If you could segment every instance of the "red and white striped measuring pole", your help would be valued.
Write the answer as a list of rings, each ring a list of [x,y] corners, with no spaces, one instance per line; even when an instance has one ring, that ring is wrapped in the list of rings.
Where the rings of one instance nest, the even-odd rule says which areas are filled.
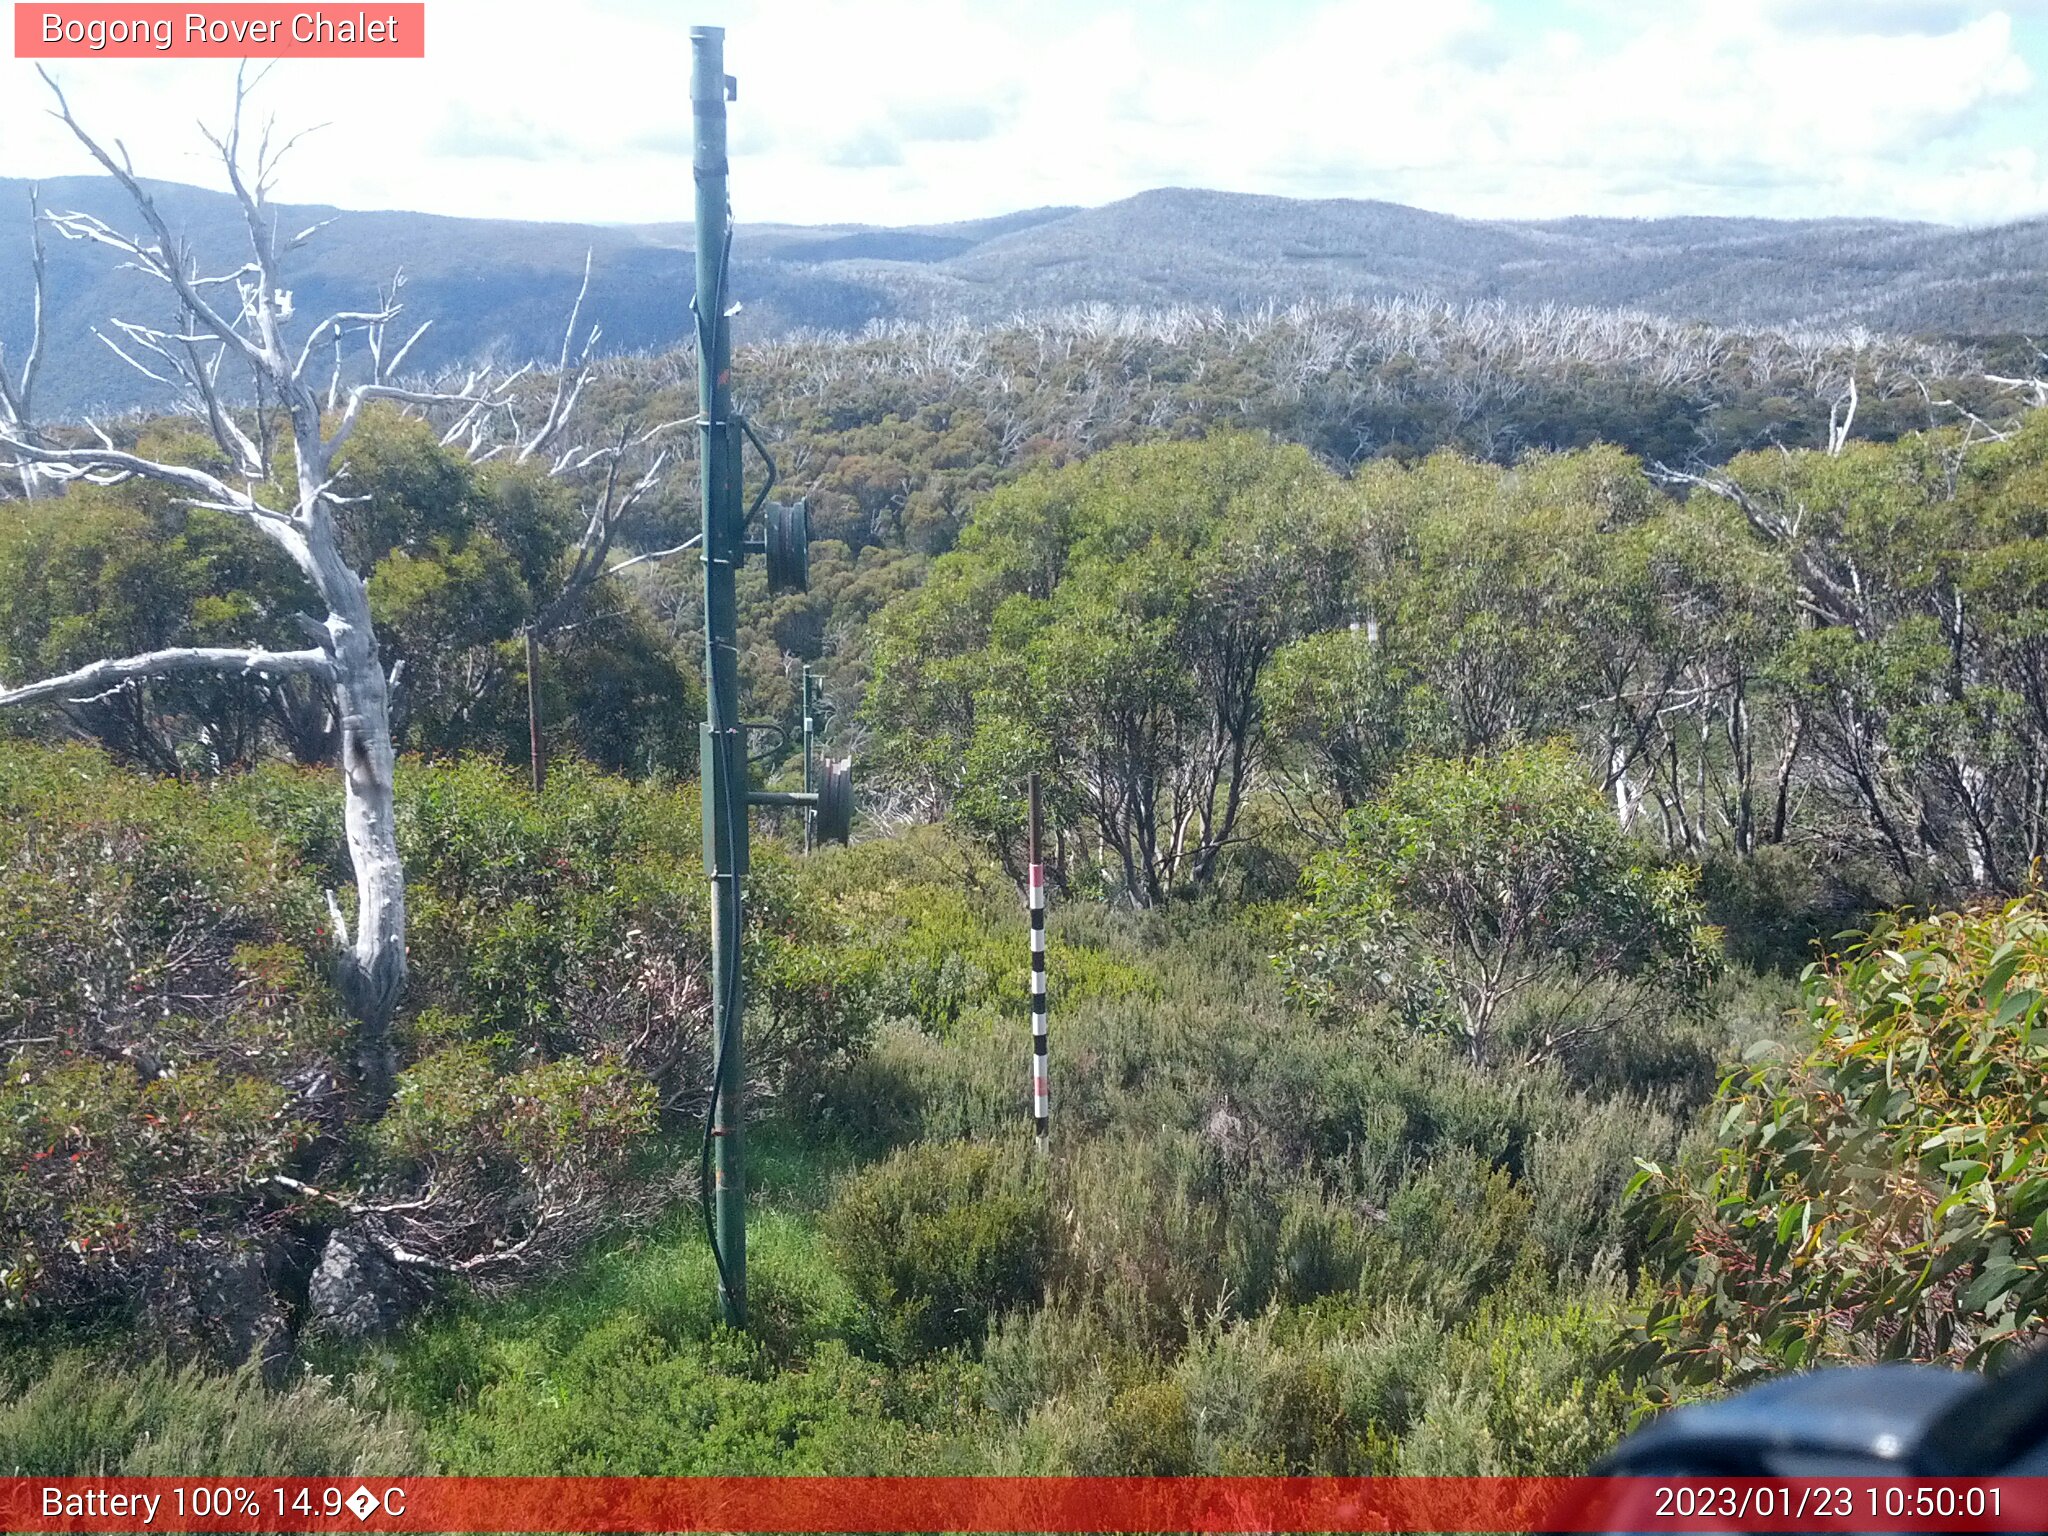
[[[1028,863],[1028,897],[1030,928],[1032,1055],[1031,1061],[1032,1113],[1038,1146],[1042,1152],[1047,1144],[1049,1120],[1048,1005],[1046,976],[1045,889],[1041,849],[1042,825],[1040,779],[1036,771],[1029,776]]]

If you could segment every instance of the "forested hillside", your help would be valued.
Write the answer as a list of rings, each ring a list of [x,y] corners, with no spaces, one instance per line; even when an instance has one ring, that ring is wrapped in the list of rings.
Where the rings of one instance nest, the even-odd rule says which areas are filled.
[[[853,757],[862,815],[852,847],[804,855],[794,820],[758,819],[748,912],[756,1206],[751,1330],[720,1326],[696,1185],[709,1053],[708,902],[696,805],[700,567],[678,546],[697,515],[689,453],[651,465],[644,497],[618,503],[624,447],[695,411],[688,355],[606,363],[576,397],[612,458],[470,452],[459,401],[369,403],[334,452],[337,533],[395,674],[394,833],[411,922],[386,1098],[362,1091],[359,1007],[336,978],[334,933],[356,922],[338,701],[312,665],[81,685],[0,713],[0,1462],[26,1471],[211,1469],[222,1424],[250,1471],[1519,1473],[1580,1470],[1653,1407],[1802,1363],[1896,1355],[1982,1365],[2041,1332],[2034,1229],[2044,1204],[2034,1026],[2048,982],[2035,864],[2048,831],[2048,421],[1963,347],[1673,324],[1593,311],[1387,301],[1230,315],[1117,314],[756,341],[735,359],[745,409],[817,533],[809,592],[770,594],[757,563],[740,580],[744,681],[762,785],[790,786],[799,667],[826,676],[829,751]],[[8,686],[165,648],[303,645],[306,580],[245,518],[133,480],[0,500],[0,677]],[[1028,1135],[1021,786],[1047,786],[1055,1111],[1048,1155]],[[117,424],[110,451],[226,473],[216,441],[175,417]],[[291,440],[266,437],[271,498],[289,494]],[[514,410],[530,433],[557,381],[529,377]]]
[[[1294,304],[1420,299],[1450,304],[1624,310],[1681,323],[1978,338],[2038,334],[2047,326],[2048,226],[2037,220],[1978,230],[1877,220],[1571,219],[1536,223],[1468,220],[1389,203],[1264,197],[1163,188],[1097,208],[1048,208],[959,223],[900,229],[743,223],[735,248],[739,336],[759,342],[809,331],[857,333],[869,325],[964,320],[980,326],[1094,305],[1249,314]],[[490,357],[509,364],[556,356],[561,316],[591,255],[593,311],[603,318],[606,355],[659,351],[686,334],[692,236],[687,224],[583,226],[307,206],[274,210],[293,229],[320,226],[320,240],[285,256],[280,268],[303,315],[350,307],[405,272],[408,304],[437,321],[412,360],[428,372]],[[49,408],[66,416],[151,403],[148,386],[90,334],[110,312],[148,321],[168,318],[145,280],[102,261],[90,245],[58,240],[49,251],[52,348],[44,388]],[[148,183],[168,222],[209,265],[241,248],[244,227],[232,197],[191,186]],[[123,229],[132,217],[110,182],[70,176],[42,184],[43,207],[82,210]],[[0,177],[0,273],[27,270],[29,183]],[[0,344],[21,355],[30,325],[29,288],[0,285]]]

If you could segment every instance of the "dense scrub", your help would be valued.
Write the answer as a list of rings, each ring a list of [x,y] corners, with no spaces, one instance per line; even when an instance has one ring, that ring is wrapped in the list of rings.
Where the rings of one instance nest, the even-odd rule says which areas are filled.
[[[1714,329],[1607,312],[1400,301],[1310,305],[1253,312],[1080,310],[995,325],[880,326],[857,336],[798,336],[742,348],[734,379],[779,463],[783,490],[806,495],[819,539],[811,592],[773,597],[756,571],[741,573],[743,661],[753,717],[795,720],[790,657],[819,666],[844,723],[860,701],[871,663],[870,621],[889,599],[919,583],[930,560],[954,547],[993,489],[1124,445],[1246,433],[1300,446],[1347,477],[1420,462],[1439,450],[1495,467],[1612,444],[1643,462],[1695,469],[1751,454],[1824,449],[1852,377],[1860,389],[1854,436],[1878,444],[1963,421],[1959,408],[2001,425],[2014,413],[2012,394],[1986,383],[1967,350],[1873,335]],[[646,422],[687,415],[695,396],[689,357],[618,359],[590,386],[593,409]],[[677,635],[702,632],[694,572],[685,565],[647,574],[641,589]],[[648,509],[644,539],[665,546],[696,526],[685,473]],[[2031,349],[1997,360],[2001,373],[2032,367]],[[1455,558],[1455,538],[1436,557]]]
[[[211,1289],[232,1277],[267,1216],[250,1184],[284,1168],[334,1128],[329,1118],[342,1036],[340,1008],[309,960],[324,918],[316,893],[245,806],[123,773],[86,750],[47,752],[15,747],[0,755],[0,1046],[0,1203],[9,1215],[0,1250],[0,1304],[10,1313],[113,1299],[142,1304],[175,1339],[195,1340]],[[229,1353],[251,1347],[246,1337],[218,1341]]]
[[[1146,902],[1182,883],[1243,876],[1269,895],[1408,754],[1459,754],[1568,734],[1628,823],[1698,863],[1766,861],[1812,910],[1850,918],[1910,899],[2019,886],[2040,845],[2039,744],[2035,483],[2048,430],[1966,381],[1931,383],[1962,362],[1939,348],[1401,304],[1245,318],[1078,316],[992,331],[935,329],[763,345],[742,366],[785,489],[807,496],[818,536],[810,592],[770,595],[757,561],[740,576],[745,705],[771,770],[792,761],[800,662],[823,671],[834,744],[857,754],[886,816],[957,815],[1007,841],[996,796],[1010,774],[1053,757],[1046,716],[1089,722],[1059,765],[1068,788],[1103,770],[1086,862]],[[525,657],[515,638],[558,587],[586,485],[459,459],[420,424],[382,415],[349,444],[345,519],[390,656],[405,743],[424,753],[523,757]],[[30,676],[109,652],[235,637],[294,644],[298,579],[224,520],[132,486],[13,507],[0,531],[0,674]],[[693,563],[608,578],[551,643],[540,683],[552,744],[622,773],[689,771],[701,626]],[[277,753],[317,761],[331,748],[332,712],[300,682],[203,679],[122,689],[43,716],[156,771],[213,772]],[[622,424],[688,417],[687,375],[669,358],[617,362],[589,382],[587,409]],[[619,530],[637,548],[669,547],[696,525],[689,473],[680,468]],[[1334,392],[1342,419],[1437,401],[1397,433],[1326,431],[1315,402]],[[176,458],[202,449],[177,423],[133,423],[143,447]],[[1684,426],[1675,436],[1602,406],[1611,390]],[[1861,381],[1855,435],[1827,449],[1849,377]],[[1505,425],[1553,385],[1563,393],[1549,427]],[[1708,890],[1754,891],[1751,871],[1708,872]]]
[[[2039,598],[2041,480],[2048,412],[1995,441],[1942,431],[1827,453],[1745,455],[1674,502],[1635,459],[1610,448],[1528,457],[1509,470],[1440,452],[1409,468],[1376,461],[1346,480],[1289,447],[1242,436],[1111,449],[1075,466],[1032,473],[990,495],[920,589],[889,604],[872,624],[871,759],[907,805],[977,831],[1000,856],[1014,857],[1016,776],[1042,770],[1062,834],[1053,862],[1070,889],[1149,906],[1204,887],[1273,895],[1407,764],[1568,740],[1623,829],[1712,872],[1702,888],[1743,925],[1750,954],[1796,967],[1810,956],[1770,935],[1773,907],[1850,917],[1902,903],[2021,889],[2048,833],[2039,765],[2048,746]]]
[[[1665,1025],[1694,1007],[1720,964],[1720,933],[1706,925],[1688,867],[1659,867],[1625,836],[1567,751],[1554,747],[1509,749],[1489,758],[1415,763],[1392,779],[1382,794],[1347,817],[1344,843],[1314,861],[1303,881],[1311,899],[1290,924],[1284,965],[1299,996],[1329,1012],[1378,1003],[1408,1032],[1448,1037],[1474,1062],[1570,1060],[1635,1025]]]
[[[1580,1468],[1622,1429],[1642,1399],[1609,1361],[1625,1323],[1639,1247],[1619,1200],[1642,1151],[1675,1152],[1712,1071],[1675,1082],[1660,1059],[1631,1081],[1588,1090],[1551,1068],[1500,1074],[1438,1047],[1395,1044],[1368,1025],[1333,1027],[1290,1008],[1259,936],[1222,916],[1113,916],[1076,906],[1054,921],[1058,1095],[1053,1155],[1037,1158],[1020,1111],[1027,1025],[1014,997],[1021,935],[1014,889],[998,877],[962,901],[959,849],[929,835],[818,856],[801,871],[805,888],[841,916],[882,905],[901,926],[876,936],[890,956],[886,1011],[861,1064],[832,1081],[807,1128],[777,1129],[762,1142],[749,1339],[720,1329],[701,1234],[682,1222],[604,1252],[579,1277],[509,1307],[465,1307],[423,1320],[402,1339],[388,1384],[452,1471],[1514,1471]]]
[[[474,1472],[1105,1471],[1512,1472],[1578,1469],[1710,1355],[1748,1370],[1786,1350],[1785,1291],[1715,1287],[1684,1254],[1755,1244],[1824,1186],[1748,1143],[1796,1112],[1833,1159],[1844,1073],[1883,1074],[1861,1031],[1930,1041],[1930,1066],[1888,1113],[1919,1131],[1960,1125],[1951,1096],[2002,1092],[2000,1019],[2032,983],[2032,908],[1894,933],[1823,973],[1809,1008],[1830,1034],[1812,1062],[1733,1081],[1727,1148],[1685,1150],[1722,1060],[1783,1027],[1784,985],[1740,969],[1702,983],[1692,1008],[1655,1010],[1551,1060],[1497,1062],[1429,1029],[1414,1035],[1395,996],[1302,1008],[1271,961],[1291,926],[1284,910],[1190,905],[1143,914],[1065,903],[1052,926],[1058,1094],[1053,1156],[1036,1157],[1022,1123],[1021,925],[1015,886],[970,843],[934,828],[789,863],[759,849],[762,1083],[751,1335],[718,1325],[709,1259],[688,1205],[584,1252],[567,1275],[494,1302],[455,1290],[377,1351],[305,1334],[298,1354],[327,1374],[274,1397],[259,1382],[170,1368],[118,1325],[126,1307],[165,1304],[78,1271],[65,1297],[25,1285],[14,1309],[0,1445],[24,1467],[156,1468],[185,1453],[171,1418],[241,1423],[251,1471],[423,1465]],[[609,1030],[679,1004],[629,937],[670,923],[663,950],[690,953],[700,891],[688,798],[569,771],[538,801],[501,768],[412,764],[401,796],[432,970],[407,1016],[407,1085],[389,1122],[327,1154],[360,1191],[419,1189],[424,1159],[501,1157],[491,1186],[470,1191],[480,1223],[524,1220],[518,1191],[565,1165],[599,1181],[622,1150],[687,1161],[660,1125],[691,1115]],[[12,899],[85,940],[120,911],[139,973],[161,964],[147,920],[167,891],[217,924],[303,945],[335,834],[320,781],[268,772],[207,789],[140,780],[86,753],[9,752]],[[76,1224],[64,1194],[148,1143],[150,1115],[117,1095],[59,1131],[48,1077],[84,1104],[70,1068],[15,1036],[74,1027],[10,1017],[12,1127],[62,1135],[63,1156],[10,1155],[7,1205],[50,1226],[22,1275],[42,1278]],[[2030,1327],[2026,1266],[1970,1202],[1944,1201],[1957,1267],[1918,1304],[1946,1333],[1893,1348],[1964,1347]],[[1513,799],[1428,804],[1458,836],[1541,831],[1514,818],[1581,815],[1566,755],[1524,760]],[[334,1220],[317,1202],[249,1200],[247,1178],[218,1178],[203,1241],[237,1241],[232,1224]],[[1822,1322],[1907,1273],[1842,1242],[1808,1318]],[[7,944],[10,1009],[56,993],[20,929]],[[54,862],[67,837],[102,840],[126,830],[149,860]],[[185,1022],[191,1053],[275,996],[240,985],[236,1007]],[[94,1407],[57,1435],[44,1409],[81,1369],[95,1375]],[[1407,802],[1398,782],[1361,817],[1354,861]],[[1867,1208],[1852,1161],[1816,1231]],[[1671,1192],[1643,1205],[1625,1198],[1644,1161],[1671,1173]],[[91,1092],[140,1077],[113,1057],[110,1012]],[[1720,1205],[1731,1177],[1769,1208],[1756,1224]],[[319,978],[300,974],[284,994],[318,1023]],[[291,1165],[289,1148],[243,1150],[242,1174]],[[1922,1150],[1917,1166],[1968,1187],[1955,1156]],[[1928,979],[1913,1016],[1900,1013],[1901,965]],[[547,1109],[552,1070],[576,1086],[566,1116]],[[1848,1327],[1812,1336],[1818,1354],[1859,1347]],[[97,1315],[114,1326],[69,1347],[61,1330]],[[588,1097],[599,1082],[640,1083],[638,1101]],[[162,1267],[191,1241],[158,1232]],[[633,1203],[595,1182],[614,1219]],[[1639,1295],[1645,1266],[1671,1289]],[[1670,1212],[1694,1221],[1672,1249]],[[147,1276],[132,1247],[117,1272]]]
[[[217,1476],[260,1474],[315,1477],[397,1475],[426,1469],[416,1432],[400,1415],[364,1402],[362,1392],[316,1377],[273,1392],[251,1370],[229,1376],[155,1360],[123,1368],[81,1350],[60,1355],[31,1383],[0,1386],[0,1463],[14,1475],[183,1476],[198,1471]]]
[[[465,750],[521,757],[528,733],[525,654],[517,637],[556,591],[561,567],[583,524],[573,488],[528,468],[468,463],[425,424],[373,409],[347,444],[337,467],[351,495],[338,520],[348,557],[365,576],[385,664],[398,667],[394,724],[400,746],[435,755]],[[76,488],[63,497],[8,503],[0,524],[0,675],[12,680],[60,674],[99,658],[191,645],[253,644],[287,651],[305,643],[296,616],[312,605],[312,593],[284,555],[228,514],[194,508],[168,490],[134,484]],[[275,757],[310,764],[331,758],[339,730],[329,686],[302,678],[201,676],[157,678],[4,720],[9,731],[36,723],[97,742],[124,760],[160,773],[221,773]],[[700,693],[685,652],[615,581],[599,580],[591,620],[555,638],[541,682],[544,720],[552,742],[618,773],[677,775],[693,767]],[[183,422],[144,423],[135,449],[168,462],[217,468],[218,449]],[[274,476],[289,478],[289,458],[280,455]]]
[[[400,840],[412,876],[420,979],[398,1020],[402,1070],[390,1113],[364,1122],[338,1057],[342,1016],[322,967],[324,894],[342,860],[338,799],[325,776],[278,767],[205,786],[139,778],[89,750],[15,747],[0,752],[0,1126],[0,1304],[19,1327],[86,1314],[139,1315],[159,1342],[236,1361],[255,1353],[275,1361],[308,1324],[307,1275],[332,1232],[345,1228],[379,1246],[423,1294],[454,1280],[498,1285],[558,1262],[607,1227],[662,1208],[684,1184],[642,1166],[646,1147],[699,1110],[708,1059],[707,951],[696,812],[686,798],[576,769],[556,774],[543,798],[485,761],[409,765],[399,794]],[[753,905],[762,1020],[754,1052],[763,1096],[805,1091],[857,1041],[864,1020],[831,985],[767,850]]]
[[[760,1146],[751,1337],[719,1328],[701,1232],[687,1208],[601,1244],[566,1278],[499,1303],[447,1295],[397,1339],[395,1364],[308,1332],[298,1353],[353,1385],[217,1410],[366,1425],[333,1441],[388,1460],[475,1471],[1118,1470],[1523,1470],[1580,1466],[1624,1425],[1639,1393],[1605,1362],[1623,1325],[1639,1244],[1617,1201],[1639,1154],[1674,1154],[1715,1050],[1697,1019],[1659,1024],[1643,1064],[1589,1086],[1550,1066],[1507,1073],[1389,1035],[1374,1019],[1322,1020],[1291,1006],[1267,955],[1276,927],[1209,912],[1116,916],[1082,904],[1061,912],[1051,946],[1059,1041],[1058,1135],[1049,1161],[1033,1154],[1018,1111],[1025,1024],[1014,1002],[1022,939],[1014,886],[966,844],[931,831],[782,865],[761,849],[763,1085],[781,1088]],[[407,1013],[410,1062],[394,1113],[371,1133],[336,1132],[335,1174],[305,1170],[287,1145],[249,1163],[217,1193],[214,1242],[269,1224],[334,1220],[318,1203],[250,1198],[247,1176],[286,1166],[375,1195],[447,1183],[452,1155],[497,1167],[491,1185],[465,1191],[481,1229],[521,1219],[523,1191],[572,1165],[617,1213],[631,1204],[605,1170],[634,1145],[688,1161],[659,1131],[661,1095],[563,977],[588,967],[616,990],[645,985],[615,923],[654,924],[670,901],[688,953],[695,826],[670,794],[567,773],[539,803],[496,768],[412,766],[402,796],[434,978]],[[311,920],[331,810],[309,780],[262,774],[210,792],[136,780],[89,756],[14,752],[15,773],[75,785],[107,821],[140,816],[114,789],[154,801],[204,845],[212,816],[249,837]],[[261,1393],[151,1366],[143,1359],[109,1378],[108,1427],[21,1456],[43,1464],[130,1466],[167,1392]],[[120,1101],[62,1143],[92,1159],[147,1126]],[[27,1210],[66,1187],[43,1171],[61,1158],[10,1160],[9,1208]],[[22,1351],[77,1311],[30,1290],[8,1326]],[[20,1422],[54,1390],[33,1352],[15,1355]],[[22,1113],[50,1116],[37,1047],[21,1046]],[[277,1471],[309,1465],[285,1424],[250,1454]],[[119,1330],[81,1347],[133,1358]],[[601,1083],[641,1084],[639,1099],[591,1095]],[[24,887],[43,869],[18,856]]]

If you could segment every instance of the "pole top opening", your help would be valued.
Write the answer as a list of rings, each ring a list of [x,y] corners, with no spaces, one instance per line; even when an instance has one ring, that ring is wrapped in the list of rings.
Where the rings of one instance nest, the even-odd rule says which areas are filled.
[[[691,36],[693,40],[718,40],[723,38],[725,28],[718,26],[700,25],[691,27]]]

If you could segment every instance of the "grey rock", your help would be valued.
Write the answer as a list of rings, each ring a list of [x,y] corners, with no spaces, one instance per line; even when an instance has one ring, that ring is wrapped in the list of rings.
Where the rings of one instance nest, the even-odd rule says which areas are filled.
[[[1203,1134],[1227,1158],[1235,1157],[1245,1150],[1248,1140],[1248,1130],[1243,1120],[1225,1103],[1216,1108],[1204,1123]]]
[[[366,1234],[354,1228],[340,1228],[330,1234],[308,1286],[308,1308],[313,1328],[339,1338],[358,1340],[375,1338],[391,1332],[409,1314],[415,1297],[404,1275]]]
[[[325,1107],[340,1095],[340,1084],[334,1073],[324,1067],[307,1066],[287,1074],[282,1081],[293,1107],[318,1110]]]
[[[292,1351],[289,1315],[271,1287],[265,1255],[256,1249],[208,1246],[187,1250],[184,1262],[162,1276],[149,1298],[153,1324],[168,1342],[231,1368],[256,1359],[267,1378],[275,1377]]]

